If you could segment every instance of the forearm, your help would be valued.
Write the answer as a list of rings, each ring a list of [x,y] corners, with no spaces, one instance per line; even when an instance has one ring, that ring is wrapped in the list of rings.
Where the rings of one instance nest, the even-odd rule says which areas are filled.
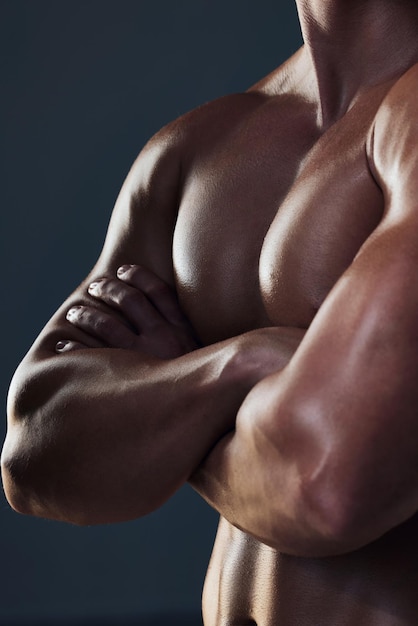
[[[284,341],[276,330],[274,351],[270,346],[273,340],[261,331],[213,345],[172,360],[165,361],[148,357],[133,351],[110,349],[88,349],[57,356],[37,350],[36,358],[29,356],[19,369],[11,389],[9,408],[9,432],[3,455],[3,468],[6,490],[14,506],[24,512],[82,523],[108,522],[138,517],[158,507],[184,483],[218,440],[234,427],[236,414],[245,396],[256,382],[271,371],[282,367],[294,338],[284,331]]]
[[[190,482],[205,500],[233,524],[258,539],[284,552],[308,555],[312,551],[315,556],[317,551],[315,532],[306,517],[303,486],[294,470],[295,466],[285,442],[289,426],[286,422],[286,408],[282,406],[279,414],[273,400],[279,395],[283,377],[283,370],[264,379],[254,386],[242,403],[238,412],[235,427],[217,443],[191,477]],[[267,438],[264,425],[273,409],[276,428],[283,431],[284,454],[279,453],[277,447]]]
[[[310,465],[314,466],[316,449],[307,429],[305,438],[293,429],[291,409],[279,400],[285,396],[286,382],[293,374],[284,368],[294,354],[289,351],[283,368],[258,382],[242,402],[233,428],[219,440],[188,481],[205,500],[232,524],[263,542],[283,552],[304,556],[326,556],[348,550],[339,539],[333,540],[332,531],[321,518],[309,498],[309,490],[306,486],[300,472],[301,465],[309,471]],[[268,437],[273,422],[275,433],[279,432],[281,445],[277,446],[277,437]]]
[[[242,403],[236,421],[236,427],[219,441],[190,479],[192,485],[208,503],[232,524],[263,542],[282,552],[308,557],[324,556],[345,551],[338,541],[334,541],[309,501],[300,469],[300,458],[305,457],[307,467],[312,452],[301,439],[292,443],[292,429],[289,423],[291,418],[285,406],[278,408],[272,397],[276,398],[286,375],[286,371],[268,377],[257,384]],[[282,431],[282,449],[278,449],[277,442],[270,439],[265,425],[274,410],[275,429]]]

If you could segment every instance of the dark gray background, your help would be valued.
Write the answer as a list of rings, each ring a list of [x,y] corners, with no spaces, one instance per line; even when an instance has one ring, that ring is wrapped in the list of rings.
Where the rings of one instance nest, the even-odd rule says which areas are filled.
[[[243,90],[283,61],[301,42],[293,0],[111,0],[3,0],[0,4],[2,159],[1,176],[1,259],[2,287],[1,308],[2,352],[0,385],[4,399],[13,370],[47,319],[92,266],[100,250],[113,203],[129,167],[145,141],[165,123],[201,103],[227,93]],[[92,624],[155,623],[150,615],[165,615],[158,624],[176,624],[199,624],[201,586],[218,518],[187,486],[161,510],[147,518],[120,525],[85,528],[26,518],[11,512],[4,498],[0,499],[0,624]]]

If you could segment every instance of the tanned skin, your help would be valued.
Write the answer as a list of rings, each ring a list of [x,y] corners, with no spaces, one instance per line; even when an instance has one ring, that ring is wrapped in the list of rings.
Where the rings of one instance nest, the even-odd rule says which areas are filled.
[[[305,46],[281,67],[245,93],[227,97],[193,111],[156,134],[138,157],[117,200],[104,249],[94,269],[46,326],[15,374],[9,397],[9,427],[2,458],[3,481],[10,504],[18,511],[83,524],[133,519],[159,507],[187,480],[222,515],[204,590],[204,626],[414,626],[418,615],[418,382],[418,9],[416,2],[380,0],[297,0]]]

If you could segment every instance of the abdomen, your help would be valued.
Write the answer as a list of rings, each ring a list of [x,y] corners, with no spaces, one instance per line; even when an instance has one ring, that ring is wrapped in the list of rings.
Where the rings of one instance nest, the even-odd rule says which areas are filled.
[[[350,554],[327,558],[309,559],[281,554],[233,527],[226,520],[221,519],[203,593],[204,626],[416,626],[418,611],[418,558],[417,519],[413,519],[367,547]]]

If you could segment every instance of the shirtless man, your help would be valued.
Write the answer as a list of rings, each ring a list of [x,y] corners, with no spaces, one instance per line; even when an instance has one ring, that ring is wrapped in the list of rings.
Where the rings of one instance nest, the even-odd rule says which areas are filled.
[[[102,255],[88,277],[50,321],[15,374],[9,399],[9,428],[2,459],[4,487],[11,505],[18,511],[86,525],[132,519],[156,509],[188,480],[222,516],[204,589],[203,606],[205,626],[412,626],[418,623],[418,382],[418,150],[418,3],[407,0],[296,0],[306,45],[281,67],[246,92],[205,105],[166,127],[149,142],[136,161],[118,198]]]

